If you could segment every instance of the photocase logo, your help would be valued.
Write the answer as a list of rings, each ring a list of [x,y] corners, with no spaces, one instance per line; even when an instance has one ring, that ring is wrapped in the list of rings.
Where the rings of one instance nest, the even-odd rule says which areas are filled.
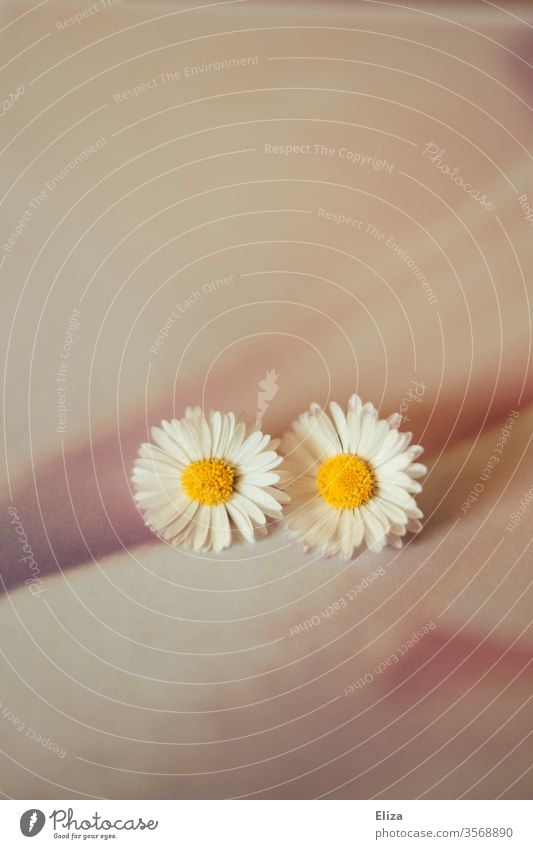
[[[44,813],[37,809],[31,809],[22,814],[20,821],[20,828],[23,835],[27,837],[32,837],[37,835],[41,831],[45,824],[46,818]]]
[[[257,402],[256,427],[260,428],[264,416],[268,408],[270,403],[274,398],[278,391],[277,382],[279,375],[274,368],[266,373],[265,378],[259,382],[259,390],[257,398]]]

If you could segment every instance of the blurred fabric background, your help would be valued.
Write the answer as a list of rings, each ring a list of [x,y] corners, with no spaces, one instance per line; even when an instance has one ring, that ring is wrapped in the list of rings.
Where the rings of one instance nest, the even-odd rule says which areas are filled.
[[[529,5],[365,2],[117,2],[3,2],[0,17],[2,95],[0,181],[3,395],[2,596],[0,602],[0,789],[7,798],[222,798],[527,798],[531,792],[532,603],[531,284],[533,277],[533,17]],[[180,416],[190,403],[257,416],[261,381],[270,373],[278,386],[262,421],[265,431],[279,435],[310,402],[345,401],[354,390],[388,415],[399,408],[431,468],[420,501],[426,528],[400,552],[364,553],[351,563],[303,554],[277,527],[257,546],[237,545],[221,556],[177,552],[148,532],[132,501],[129,479],[137,446],[162,417]]]

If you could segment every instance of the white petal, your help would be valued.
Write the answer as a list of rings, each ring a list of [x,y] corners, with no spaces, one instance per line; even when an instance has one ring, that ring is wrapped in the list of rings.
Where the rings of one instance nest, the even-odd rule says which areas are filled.
[[[139,458],[155,465],[161,464],[172,470],[183,468],[183,465],[176,456],[172,456],[161,449],[149,443],[143,443],[139,449]],[[190,462],[188,458],[186,460],[186,465]]]
[[[373,422],[371,429],[367,432],[365,440],[361,439],[359,450],[363,457],[371,461],[373,457],[382,445],[385,438],[389,432],[388,424],[384,421]]]
[[[349,437],[349,453],[357,453],[359,447],[361,432],[361,417],[358,412],[350,410],[347,415],[347,422]]]
[[[166,453],[168,457],[171,457],[181,461],[182,463],[187,463],[191,461],[192,455],[182,446],[178,444],[174,436],[169,434],[163,429],[156,427],[151,427],[151,435],[156,445]]]
[[[203,414],[200,406],[196,405],[195,407],[187,406],[185,410],[185,418],[191,421],[196,428],[200,418]]]
[[[375,421],[373,416],[368,413],[363,413],[361,417],[361,421],[360,438],[357,452],[364,456],[368,456],[367,453],[366,446],[370,444],[375,426]]]
[[[402,415],[397,412],[390,415],[387,419],[387,423],[391,429],[397,429],[401,426],[402,420]]]
[[[377,422],[378,412],[375,406],[371,402],[367,402],[363,404],[362,411],[363,414],[370,415],[375,422]]]
[[[299,469],[313,469],[317,463],[316,457],[308,448],[306,443],[297,437],[296,433],[289,431],[284,436],[282,442],[281,449],[286,465],[292,464]]]
[[[346,453],[350,452],[350,443],[348,426],[346,417],[343,411],[337,403],[333,402],[330,405],[330,410],[333,421],[337,430],[339,439],[341,444],[342,451]]]
[[[335,537],[340,520],[341,511],[334,508],[329,507],[323,513],[320,518],[305,534],[304,538],[312,545],[321,547],[325,550],[333,548],[333,541]]]
[[[176,461],[169,463],[165,461],[160,462],[155,457],[151,459],[137,458],[132,473],[140,478],[145,477],[152,477],[163,480],[178,480],[180,473],[184,470],[185,466]]]
[[[263,487],[279,483],[279,475],[275,472],[266,472],[256,471],[246,473],[240,476],[240,481],[243,483]]]
[[[142,505],[148,502],[150,503],[159,504],[162,506],[168,504],[171,499],[163,492],[157,489],[138,490],[134,495],[134,500]]]
[[[283,490],[276,487],[270,486],[268,485],[263,488],[266,493],[270,495],[281,504],[286,503],[290,503],[291,499],[289,494]]]
[[[378,482],[383,484],[386,488],[389,485],[400,486],[409,492],[418,493],[422,491],[422,487],[419,483],[403,472],[393,472],[389,474],[378,474]]]
[[[235,427],[235,417],[233,413],[229,413],[222,416],[221,431],[216,456],[220,458],[225,458],[227,449],[233,438]]]
[[[190,501],[182,513],[173,521],[166,526],[161,532],[164,539],[170,539],[175,536],[188,525],[192,520],[197,511],[199,506],[198,502]]]
[[[218,411],[211,411],[209,424],[211,433],[211,450],[210,457],[218,457],[218,449],[222,432],[222,414]]]
[[[408,519],[406,513],[397,505],[383,499],[378,496],[375,500],[381,509],[390,520],[399,524],[406,524]]]
[[[194,530],[192,541],[192,547],[196,550],[200,550],[205,546],[211,524],[211,507],[207,505],[201,505],[195,515],[193,524]]]
[[[338,453],[342,448],[342,446],[339,434],[327,413],[317,404],[312,404],[311,409],[312,413],[316,418],[323,433],[328,442],[333,446]]]
[[[407,449],[411,442],[413,434],[410,432],[404,432],[402,433],[398,433],[399,439],[399,450],[403,452]]]
[[[243,461],[242,459],[238,462],[239,468],[242,472],[255,471],[259,470],[264,471],[275,468],[282,462],[283,458],[274,451],[263,451],[247,458]]]
[[[205,417],[202,413],[198,420],[198,428],[197,430],[203,458],[210,458],[212,455],[212,448],[211,431]]]
[[[313,458],[322,461],[328,457],[337,454],[339,449],[339,441],[334,441],[328,438],[316,417],[304,414],[295,425],[295,432],[305,444],[307,450],[312,454]]]
[[[167,527],[174,522],[186,512],[190,503],[184,497],[183,500],[170,501],[168,498],[163,501],[156,500],[141,503],[146,523],[155,530],[159,531]]]
[[[213,547],[216,552],[220,552],[225,548],[229,547],[231,543],[231,532],[227,510],[224,504],[220,504],[213,507],[211,513],[211,523]]]
[[[167,436],[172,442],[173,445],[172,454],[177,457],[182,464],[188,464],[190,461],[189,454],[184,450],[180,436],[179,423],[174,420],[170,422],[163,420],[161,426]]]
[[[375,464],[375,469],[384,474],[405,469],[410,465],[411,461],[408,452],[403,452],[394,455],[387,460]]]
[[[364,521],[359,509],[354,509],[353,514],[352,540],[355,547],[359,547],[363,540],[364,532]]]
[[[353,528],[354,530],[353,514],[353,510],[342,510],[339,525],[340,547],[342,553],[345,558],[348,559],[352,556],[354,547],[353,540]]]
[[[229,439],[226,447],[224,457],[231,463],[236,463],[235,459],[245,440],[246,428],[244,422],[240,422],[235,425],[231,438]]]
[[[412,497],[408,494],[404,488],[393,484],[380,485],[380,496],[385,500],[398,505],[403,508],[409,508],[416,507],[416,503]]]
[[[230,517],[239,531],[245,539],[251,542],[254,541],[254,529],[249,516],[244,510],[240,509],[239,505],[234,499],[230,499],[226,504],[227,511]]]
[[[175,422],[176,432],[179,439],[180,445],[191,461],[196,461],[204,458],[198,433],[192,422],[187,419],[182,419],[181,421]]]
[[[427,473],[427,468],[425,465],[417,463],[413,463],[408,466],[405,473],[409,475],[413,478],[417,478],[425,476]]]
[[[313,525],[317,522],[324,521],[326,515],[332,508],[318,496],[311,500],[307,501],[302,504],[291,504],[291,508],[286,515],[288,518],[290,527],[295,529],[304,529]]]
[[[374,518],[379,524],[383,531],[385,536],[389,532],[391,523],[390,520],[386,514],[382,509],[380,503],[376,500],[371,500],[364,505],[367,511],[371,513]]]
[[[255,524],[261,526],[266,524],[266,518],[264,514],[256,504],[251,500],[238,492],[235,492],[231,498],[231,502],[247,515],[248,515]]]
[[[248,498],[258,505],[268,515],[278,516],[281,512],[281,506],[279,502],[263,489],[256,486],[238,482],[237,492]]]
[[[397,430],[389,430],[388,434],[386,435],[380,448],[375,453],[372,459],[374,466],[378,466],[390,459],[397,454],[400,453],[399,448],[401,440],[401,436]]]
[[[268,435],[264,435],[261,431],[254,431],[231,456],[232,461],[239,465],[264,451],[270,441],[270,437]]]
[[[172,539],[172,545],[177,545],[179,541],[180,546],[186,550],[192,550],[194,547],[194,533],[195,529],[193,525],[189,525],[176,537]]]
[[[364,531],[365,541],[368,548],[375,553],[381,551],[385,544],[386,538],[386,533],[382,524],[367,507],[367,505],[364,505],[359,508],[362,515],[365,530]]]
[[[361,400],[357,394],[353,394],[349,399],[348,404],[348,409],[357,413],[360,414],[362,409],[362,404]]]

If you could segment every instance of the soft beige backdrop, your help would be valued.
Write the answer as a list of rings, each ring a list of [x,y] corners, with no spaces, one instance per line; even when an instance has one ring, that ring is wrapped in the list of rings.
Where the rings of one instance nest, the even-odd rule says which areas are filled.
[[[531,788],[531,525],[533,510],[523,496],[531,487],[530,283],[533,271],[532,228],[518,197],[533,205],[531,27],[526,7],[429,5],[410,10],[391,3],[135,3],[122,0],[64,26],[83,6],[56,2],[2,4],[2,91],[24,90],[1,115],[0,224],[4,246],[26,212],[27,223],[14,245],[2,248],[5,472],[1,541],[4,594],[1,603],[1,792],[18,798],[151,797],[526,797]],[[128,481],[135,450],[151,425],[195,402],[256,415],[259,382],[275,368],[279,389],[264,418],[265,429],[279,434],[310,401],[345,400],[354,389],[389,414],[403,403],[408,427],[427,447],[430,472],[421,502],[428,517],[425,531],[402,551],[325,563],[290,546],[280,528],[254,548],[240,545],[218,558],[175,552],[147,532],[131,501]],[[292,626],[318,615],[380,566],[385,573],[347,605],[306,632],[289,637]],[[436,627],[382,674],[372,673],[428,622]],[[23,564],[9,508],[16,509],[37,566]],[[454,168],[496,208],[489,211],[436,166]],[[518,411],[494,472],[481,479],[512,411]],[[67,359],[61,355],[74,309],[78,315]],[[177,316],[155,354],[151,349],[173,310]],[[373,681],[346,697],[343,689],[366,674]],[[59,419],[57,386],[65,391],[66,417]],[[479,485],[484,489],[466,513],[461,505]],[[429,143],[444,151],[434,163],[423,152]],[[68,163],[99,140],[97,147],[71,167]],[[525,503],[517,529],[505,528]],[[357,226],[336,223],[341,215],[361,223]],[[415,384],[422,388],[418,402],[408,395]],[[247,58],[239,67],[213,64]],[[304,148],[289,155],[275,145]],[[46,185],[68,167],[52,191]]]

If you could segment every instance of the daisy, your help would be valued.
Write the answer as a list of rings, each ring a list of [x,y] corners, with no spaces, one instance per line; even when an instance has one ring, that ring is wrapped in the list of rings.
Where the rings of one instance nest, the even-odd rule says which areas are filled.
[[[135,490],[135,500],[144,513],[145,523],[161,537],[175,545],[179,544],[188,549],[221,551],[232,543],[232,530],[248,541],[253,541],[257,532],[266,533],[267,516],[278,520],[281,515],[281,503],[288,501],[288,496],[276,486],[282,475],[274,470],[283,460],[275,450],[280,442],[254,428],[247,429],[243,421],[236,421],[233,413],[223,414],[214,410],[207,419],[200,407],[188,407],[182,420],[162,421],[161,428],[153,427],[150,433],[155,444],[145,443],[140,446],[132,479]]]
[[[302,414],[284,438],[280,449],[286,457],[284,468],[289,476],[286,488],[291,497],[291,507],[286,519],[287,528],[308,548],[316,548],[324,555],[341,554],[347,559],[351,558],[355,549],[363,543],[372,551],[379,552],[387,543],[398,548],[402,547],[401,537],[407,532],[420,530],[422,513],[417,507],[413,496],[423,488],[416,480],[427,472],[426,466],[414,461],[424,452],[422,446],[410,445],[412,434],[397,431],[402,419],[399,413],[381,421],[374,406],[369,403],[363,404],[356,394],[349,399],[347,415],[336,402],[330,404],[330,416],[317,404],[311,405],[310,411]]]

